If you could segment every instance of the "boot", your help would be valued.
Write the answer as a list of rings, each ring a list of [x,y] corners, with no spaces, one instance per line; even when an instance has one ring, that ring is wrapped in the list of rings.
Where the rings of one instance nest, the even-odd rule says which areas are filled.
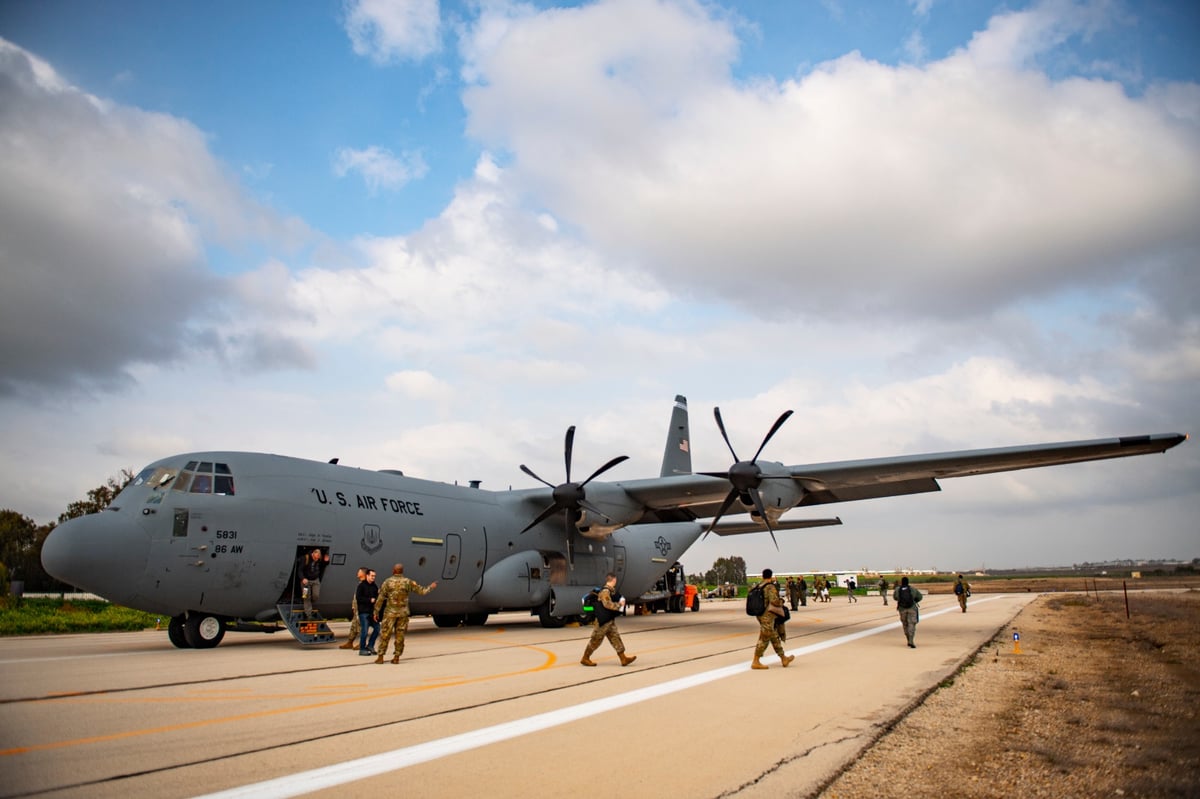
[[[632,663],[636,660],[637,656],[626,656],[624,652],[618,653],[618,655],[622,666],[627,666]]]
[[[769,668],[768,666],[760,662],[759,656],[755,656],[752,662],[751,668],[757,670],[765,670]]]
[[[394,664],[398,664],[400,661],[400,656],[401,655],[397,654],[392,658],[391,663]]]
[[[376,658],[374,662],[377,664],[382,664],[384,661],[384,654],[379,654]]]
[[[795,659],[795,656],[785,655],[781,657],[781,662],[783,667],[788,667],[791,662]]]
[[[345,643],[339,646],[339,649],[351,649],[356,647],[356,645],[352,639],[348,639]]]
[[[580,661],[581,665],[589,667],[594,667],[598,665],[591,660],[586,654]]]

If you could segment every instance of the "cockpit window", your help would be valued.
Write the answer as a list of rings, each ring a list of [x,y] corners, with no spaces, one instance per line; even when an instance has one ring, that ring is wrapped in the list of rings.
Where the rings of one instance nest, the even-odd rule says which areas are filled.
[[[131,485],[136,486],[147,485],[152,488],[164,488],[178,473],[178,469],[160,466],[158,467],[147,467],[140,472],[132,481]]]
[[[189,461],[174,483],[173,489],[177,491],[202,494],[234,495],[234,483],[232,474],[227,464],[222,463]]]

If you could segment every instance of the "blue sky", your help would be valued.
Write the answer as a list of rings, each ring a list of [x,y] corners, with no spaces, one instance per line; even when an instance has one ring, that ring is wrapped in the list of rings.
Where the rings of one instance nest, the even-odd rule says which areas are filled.
[[[577,424],[576,467],[630,454],[613,479],[655,475],[673,395],[689,396],[697,469],[724,469],[729,459],[711,418],[718,404],[738,449],[751,452],[783,409],[797,410],[766,455],[790,463],[1196,429],[1199,368],[1200,14],[1193,4],[1097,2],[702,3],[613,0],[592,3],[7,3],[0,6],[0,428],[5,444],[0,504],[45,522],[108,477],[174,452],[205,448],[263,450],[498,487],[530,485],[519,463],[545,475],[560,463],[563,430]],[[847,525],[770,541],[704,541],[687,555],[689,570],[738,553],[754,568],[1022,566],[1127,557],[1199,557],[1200,458],[1189,443],[1166,456],[946,482],[943,493],[833,507]]]

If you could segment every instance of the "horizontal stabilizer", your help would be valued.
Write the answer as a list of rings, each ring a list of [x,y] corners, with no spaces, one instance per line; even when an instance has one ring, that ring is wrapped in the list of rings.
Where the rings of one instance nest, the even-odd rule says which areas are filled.
[[[711,532],[721,536],[765,532],[769,529],[759,521],[722,521],[713,527]],[[794,529],[801,529],[824,526],[841,525],[843,521],[838,517],[831,518],[780,520],[771,525],[775,531]]]

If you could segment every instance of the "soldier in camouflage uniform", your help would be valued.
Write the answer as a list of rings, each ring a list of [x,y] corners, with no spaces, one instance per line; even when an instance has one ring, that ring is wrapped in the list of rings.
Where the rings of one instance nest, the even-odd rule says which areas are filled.
[[[397,664],[404,648],[404,640],[409,621],[409,594],[413,592],[423,595],[437,587],[437,581],[432,582],[429,586],[423,586],[412,580],[403,576],[403,564],[398,563],[393,566],[393,574],[381,586],[374,608],[374,620],[382,622],[381,645],[375,663],[382,664],[394,632],[395,644],[395,652],[391,662]]]
[[[339,646],[340,649],[355,649],[359,648],[360,626],[356,594],[352,599],[351,623],[347,640],[344,644]],[[360,583],[365,579],[366,569],[360,566],[357,572],[357,577]]]
[[[637,656],[626,656],[623,642],[616,627],[616,617],[620,615],[625,605],[624,599],[616,591],[617,576],[608,572],[605,580],[605,584],[598,594],[598,602],[600,606],[596,610],[596,616],[592,623],[594,628],[580,663],[585,666],[593,667],[598,665],[589,658],[607,637],[617,653],[623,667],[635,662]]]
[[[751,669],[768,669],[766,665],[761,663],[760,659],[769,643],[780,658],[782,664],[785,668],[794,660],[794,656],[786,655],[775,625],[778,614],[772,611],[772,607],[782,609],[783,604],[771,569],[765,569],[762,574],[763,578],[762,585],[766,609],[758,619],[760,624],[760,630]]]

